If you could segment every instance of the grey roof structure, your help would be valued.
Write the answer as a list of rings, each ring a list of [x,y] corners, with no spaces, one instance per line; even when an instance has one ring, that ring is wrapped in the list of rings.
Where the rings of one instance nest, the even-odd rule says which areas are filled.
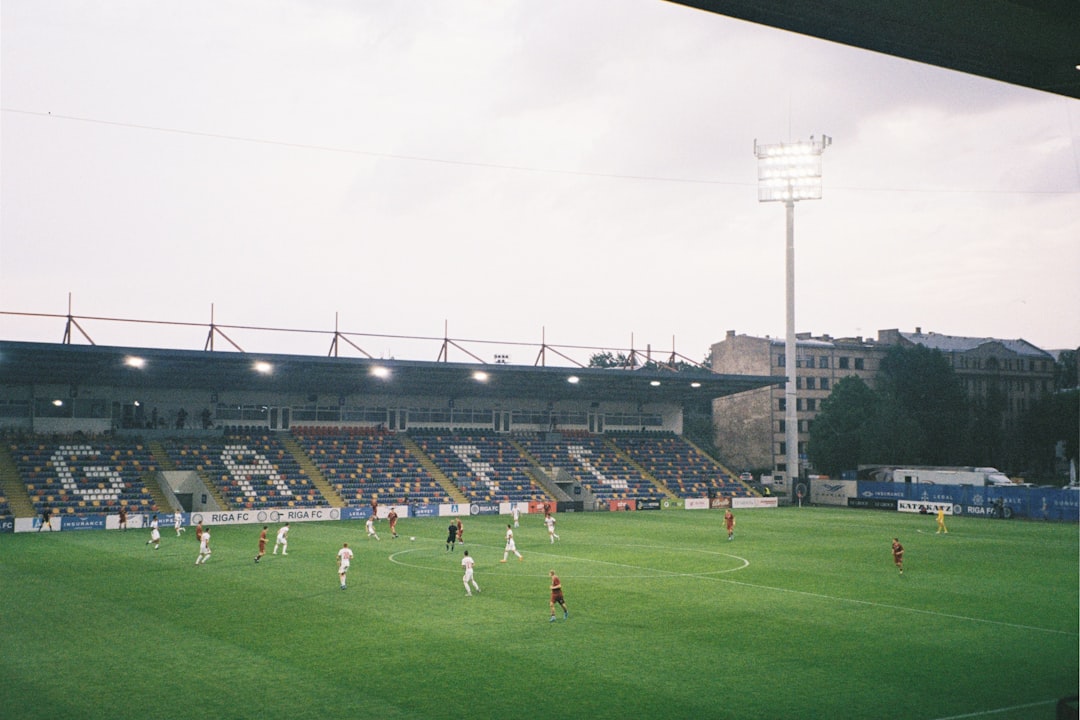
[[[551,367],[309,356],[221,351],[201,351],[0,341],[0,386],[57,385],[137,388],[162,387],[195,390],[262,390],[268,392],[331,393],[341,395],[363,393],[397,396],[512,398],[552,401],[574,400],[679,403],[696,402],[777,384],[776,377],[718,374],[702,368],[678,372],[662,369],[618,369]],[[257,360],[268,364],[273,371],[261,374],[252,368]],[[134,368],[125,362],[131,356],[142,358],[143,368]],[[378,366],[388,371],[382,378],[372,372]]]
[[[670,0],[677,4],[881,53],[1074,98],[1080,98],[1080,2],[1070,0],[906,0],[902,2],[870,2],[862,0]]]
[[[986,345],[996,344],[1017,355],[1025,357],[1052,360],[1054,356],[1023,339],[1012,340],[983,337],[968,337],[948,335],[931,332],[927,333],[919,332],[911,333],[901,331],[899,335],[907,342],[948,353],[965,353]]]

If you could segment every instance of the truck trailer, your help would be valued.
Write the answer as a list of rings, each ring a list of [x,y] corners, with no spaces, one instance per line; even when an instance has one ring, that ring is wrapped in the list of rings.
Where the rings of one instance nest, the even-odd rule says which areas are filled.
[[[995,468],[989,467],[912,467],[910,468],[896,468],[891,470],[891,478],[892,482],[917,483],[945,485],[1004,486],[1014,486],[1013,482],[1003,473]]]

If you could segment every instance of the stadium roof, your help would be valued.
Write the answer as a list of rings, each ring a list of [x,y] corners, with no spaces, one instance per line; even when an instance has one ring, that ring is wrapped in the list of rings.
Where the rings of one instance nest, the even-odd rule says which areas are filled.
[[[902,0],[895,2],[869,2],[865,0],[670,0],[686,6],[873,51],[1061,95],[1080,99],[1080,2],[1074,0]]]
[[[618,369],[547,367],[304,356],[211,351],[198,351],[0,341],[0,385],[68,385],[73,387],[170,388],[213,391],[234,390],[334,394],[372,394],[415,397],[536,399],[551,402],[574,400],[684,403],[711,399],[784,382],[782,377],[715,374],[706,370]],[[142,367],[132,367],[127,358],[141,358]],[[268,364],[263,373],[254,368],[259,362]],[[375,374],[376,367],[386,370],[384,378]],[[486,373],[486,379],[478,379],[477,372]]]

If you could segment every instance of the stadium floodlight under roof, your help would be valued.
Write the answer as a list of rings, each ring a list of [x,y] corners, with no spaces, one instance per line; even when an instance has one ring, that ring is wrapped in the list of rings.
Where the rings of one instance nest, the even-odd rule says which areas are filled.
[[[804,200],[822,199],[822,167],[821,156],[825,148],[831,144],[832,137],[823,135],[819,140],[812,136],[809,141],[759,145],[755,139],[754,147],[758,162],[758,192],[760,202],[780,201],[784,202]]]

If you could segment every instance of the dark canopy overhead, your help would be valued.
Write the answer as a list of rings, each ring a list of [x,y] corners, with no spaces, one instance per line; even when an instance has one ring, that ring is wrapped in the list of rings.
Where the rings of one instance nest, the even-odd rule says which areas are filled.
[[[415,397],[537,399],[551,402],[569,400],[685,403],[706,400],[783,382],[783,377],[723,375],[702,371],[633,370],[492,365],[204,351],[193,351],[0,341],[0,385],[49,385],[142,388],[173,388],[208,391],[243,390],[315,393],[338,395],[364,393]],[[125,361],[130,357],[142,358],[142,368],[133,367]],[[257,361],[269,364],[268,372],[255,369]],[[372,373],[378,367],[386,370],[384,378]],[[486,380],[477,379],[476,372],[486,373]]]
[[[869,50],[1057,94],[1080,99],[1080,2],[1076,0],[905,0],[883,1],[861,0],[671,0],[678,4]]]

